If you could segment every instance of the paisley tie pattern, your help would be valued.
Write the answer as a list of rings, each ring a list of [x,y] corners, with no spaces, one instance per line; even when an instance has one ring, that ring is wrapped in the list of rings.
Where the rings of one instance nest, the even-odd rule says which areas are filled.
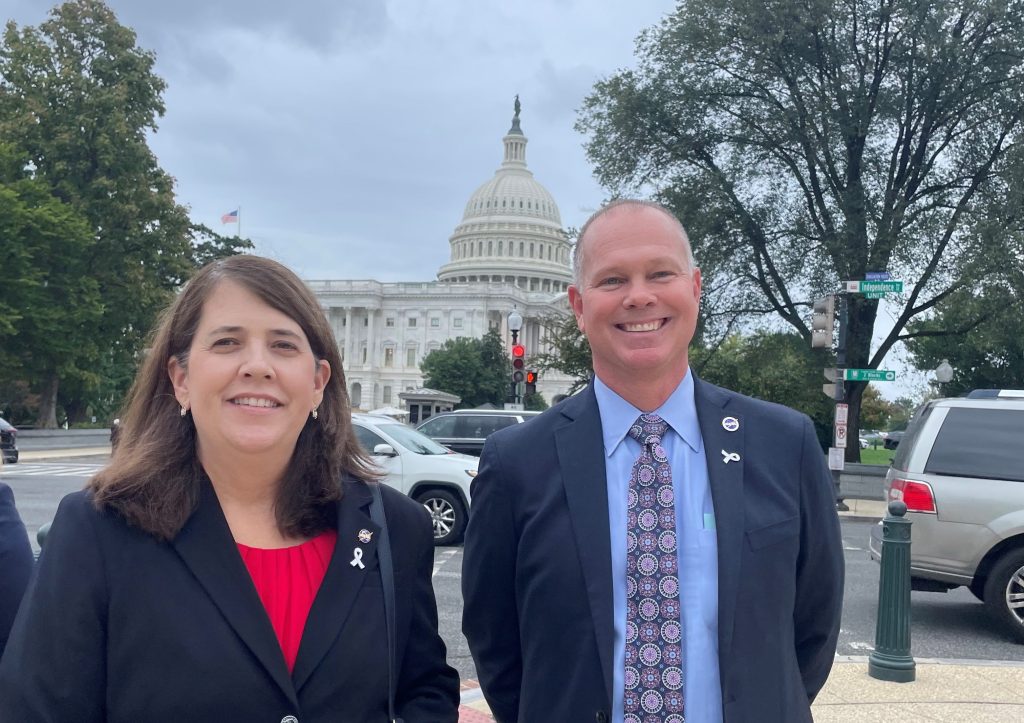
[[[629,434],[644,447],[632,469],[629,488],[627,532],[627,600],[624,690],[624,723],[684,723],[682,635],[680,610],[676,527],[671,468],[662,444],[662,437],[668,426],[658,415],[642,414],[630,428]]]

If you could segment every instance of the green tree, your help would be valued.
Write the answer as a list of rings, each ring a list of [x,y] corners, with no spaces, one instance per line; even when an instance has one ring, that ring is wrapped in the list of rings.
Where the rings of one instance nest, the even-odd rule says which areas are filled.
[[[135,360],[156,315],[204,257],[245,247],[246,242],[224,244],[210,231],[193,225],[173,194],[173,179],[162,170],[147,143],[147,134],[157,131],[156,119],[163,114],[164,81],[153,72],[154,54],[137,46],[135,32],[119,23],[109,8],[98,0],[73,0],[53,9],[45,23],[20,29],[9,21],[0,44],[0,137],[26,156],[31,174],[60,202],[86,221],[92,237],[85,246],[69,242],[62,255],[100,292],[101,314],[89,324],[90,340],[74,362],[50,369],[34,385],[40,395],[39,425],[55,427],[58,396],[62,383],[79,397],[67,404],[82,409],[81,394],[98,387],[98,380],[88,370],[96,366],[96,349],[123,349],[123,360]],[[56,308],[68,312],[66,301]]]
[[[948,360],[954,371],[952,381],[941,385],[942,396],[958,396],[977,388],[1021,388],[1024,384],[1024,316],[1020,313],[1024,303],[1024,273],[1015,286],[984,284],[980,293],[961,292],[944,303],[934,316],[914,324],[909,328],[917,335],[907,343],[913,365],[922,370],[934,369],[944,360]],[[956,327],[962,330],[955,343],[950,343],[948,337],[929,334],[934,329],[942,330]]]
[[[97,281],[85,273],[83,260],[92,245],[92,236],[86,220],[73,208],[50,195],[46,184],[31,177],[25,170],[26,160],[7,144],[0,144],[0,236],[4,241],[0,295],[0,363],[8,380],[21,379],[45,391],[50,380],[63,377],[97,382],[94,361],[98,356],[98,347],[92,331],[103,310]]]
[[[530,366],[542,371],[547,370],[557,370],[572,378],[573,382],[567,394],[571,394],[586,385],[593,374],[591,350],[587,338],[580,332],[574,316],[570,315],[550,316],[542,320],[543,342],[551,347],[553,352],[537,354],[531,357]]]
[[[998,220],[1020,214],[1012,150],[1019,139],[1024,108],[1024,57],[1019,50],[1024,7],[1020,2],[953,0],[943,3],[908,0],[862,3],[816,0],[795,4],[787,0],[682,0],[674,13],[639,36],[636,67],[600,81],[582,106],[576,127],[587,135],[587,151],[600,181],[614,194],[647,192],[672,207],[686,223],[704,274],[706,316],[711,328],[756,315],[778,315],[809,344],[808,307],[811,299],[869,271],[886,270],[909,283],[892,326],[872,352],[878,301],[850,296],[847,365],[877,368],[894,344],[907,337],[908,323],[1012,260],[1007,230]],[[850,384],[851,431],[857,432],[863,383]],[[851,445],[848,460],[859,452]]]
[[[865,429],[882,430],[887,430],[893,418],[900,416],[901,408],[896,404],[883,399],[875,386],[869,384],[865,389],[862,396],[861,415],[861,421]]]
[[[707,381],[753,397],[785,405],[803,412],[812,418],[823,447],[831,446],[833,424],[831,403],[821,391],[824,381],[820,364],[800,336],[794,333],[760,331],[747,336],[731,334],[715,347],[695,347],[691,349],[690,364],[697,376]]]
[[[442,347],[427,354],[420,366],[426,386],[458,395],[461,399],[460,406],[466,408],[490,404],[500,407],[507,398],[510,382],[510,361],[497,330],[491,330],[480,339],[464,337],[447,340]]]

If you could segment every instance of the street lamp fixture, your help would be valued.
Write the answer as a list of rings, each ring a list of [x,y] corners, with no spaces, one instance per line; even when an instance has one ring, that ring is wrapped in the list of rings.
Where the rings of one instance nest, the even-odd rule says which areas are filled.
[[[518,343],[518,336],[519,332],[522,328],[523,322],[523,316],[514,308],[507,318],[508,328],[512,335],[512,344],[514,345]]]

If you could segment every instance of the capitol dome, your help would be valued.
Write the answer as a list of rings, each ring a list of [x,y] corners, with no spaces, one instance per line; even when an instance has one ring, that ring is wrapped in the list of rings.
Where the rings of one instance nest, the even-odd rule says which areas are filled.
[[[526,163],[525,151],[528,140],[520,128],[520,104],[517,95],[511,128],[503,138],[504,160],[492,178],[477,188],[466,204],[462,220],[449,239],[451,250],[450,262],[441,267],[437,275],[440,281],[510,283],[529,291],[557,293],[565,290],[571,282],[571,247],[562,228],[559,210],[549,191],[534,178]]]

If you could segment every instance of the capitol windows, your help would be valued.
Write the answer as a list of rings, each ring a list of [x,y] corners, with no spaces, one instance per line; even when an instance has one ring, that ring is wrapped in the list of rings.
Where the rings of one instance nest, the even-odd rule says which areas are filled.
[[[407,367],[416,367],[416,349],[413,347],[407,349],[406,362]]]
[[[409,317],[408,320],[408,328],[416,328],[417,326],[417,318],[415,317]]]
[[[431,317],[430,322],[431,329],[432,328],[439,328],[440,326],[440,318],[438,317]]]
[[[463,320],[460,316],[453,319],[453,327],[457,329],[463,328]]]
[[[383,404],[387,405],[392,402],[392,387],[386,384],[383,388]]]
[[[395,318],[393,317],[387,317],[385,320],[385,326],[389,328],[391,328],[395,327]]]
[[[384,366],[389,368],[394,366],[394,348],[389,346],[384,348]]]
[[[519,257],[523,257],[524,253],[524,242],[521,241],[519,244],[519,254],[518,252]]]
[[[529,248],[529,256],[530,258],[534,258],[535,250],[534,244],[535,243],[531,242]]]
[[[498,256],[502,256],[503,254],[503,241],[499,240],[498,245]]]

